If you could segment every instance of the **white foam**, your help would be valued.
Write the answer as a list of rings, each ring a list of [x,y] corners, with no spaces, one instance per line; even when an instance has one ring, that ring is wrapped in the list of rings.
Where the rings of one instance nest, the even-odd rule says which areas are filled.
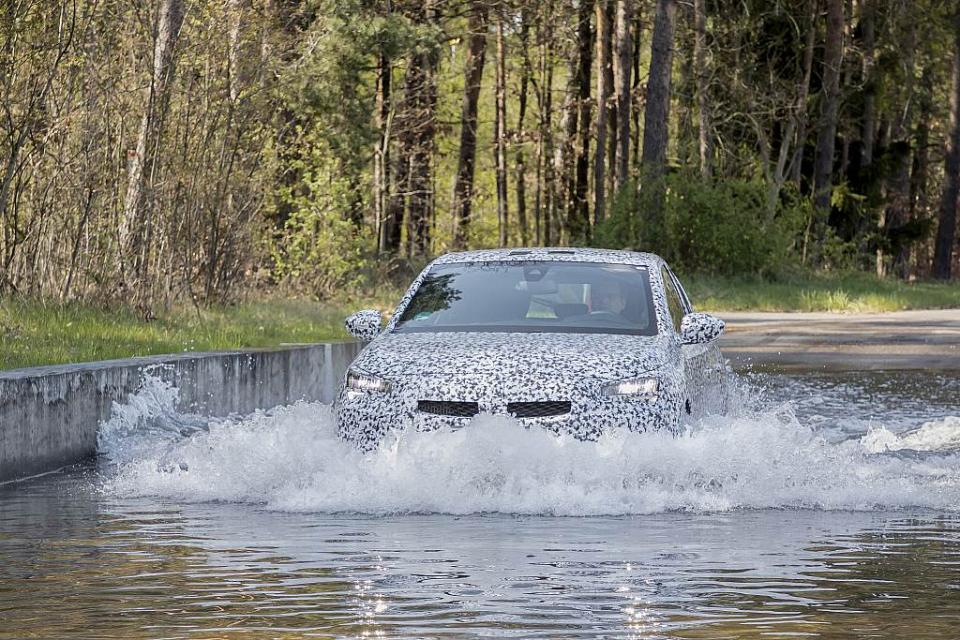
[[[896,434],[884,427],[876,427],[869,430],[862,440],[863,445],[868,451],[877,452],[910,450],[919,451],[947,451],[960,449],[960,417],[954,416],[949,416],[942,419],[926,422],[920,428],[900,434]]]
[[[105,479],[104,490],[119,496],[159,496],[182,501],[231,501],[261,504],[276,510],[373,513],[461,513],[493,512],[568,515],[639,514],[671,510],[712,511],[746,508],[864,509],[918,507],[952,510],[960,509],[960,456],[953,452],[924,456],[878,455],[880,435],[834,443],[798,421],[789,405],[710,421],[684,435],[613,433],[592,444],[552,435],[537,429],[527,430],[507,417],[479,416],[464,430],[400,434],[375,453],[363,454],[338,439],[329,406],[306,402],[230,421],[211,421],[202,429],[157,429],[174,414],[175,390],[148,379],[143,391],[101,427],[101,451],[117,465]],[[942,428],[960,429],[960,417],[923,425],[929,434]]]

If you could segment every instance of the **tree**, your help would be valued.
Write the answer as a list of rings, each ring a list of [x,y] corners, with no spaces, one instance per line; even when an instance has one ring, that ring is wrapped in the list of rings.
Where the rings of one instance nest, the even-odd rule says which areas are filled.
[[[495,161],[499,244],[502,248],[508,244],[508,205],[507,162],[506,145],[507,141],[506,124],[507,113],[506,108],[507,101],[506,90],[506,51],[504,41],[504,19],[502,13],[502,7],[498,7],[496,22],[497,63],[496,76],[495,137]]]
[[[868,169],[873,162],[873,152],[875,139],[876,119],[876,100],[877,86],[875,53],[876,47],[876,0],[863,0],[861,6],[861,23],[863,43],[863,55],[862,70],[864,86],[861,139],[862,137],[861,166]]]
[[[453,244],[455,248],[465,248],[471,217],[471,212],[474,184],[474,170],[476,153],[478,106],[486,50],[488,6],[480,0],[472,3],[469,21],[469,30],[464,77],[465,81],[461,115],[461,128],[458,165],[454,190],[454,211],[456,224]]]
[[[524,150],[525,137],[524,126],[527,108],[529,86],[533,74],[532,65],[528,49],[530,18],[528,9],[525,3],[521,10],[519,35],[522,60],[522,70],[518,95],[518,103],[517,124],[515,132],[516,144],[515,178],[517,205],[517,220],[519,227],[521,245],[527,246],[529,234],[527,216],[526,187],[526,166]]]
[[[617,0],[615,38],[616,42],[615,73],[616,79],[617,117],[616,164],[615,169],[615,188],[619,191],[629,178],[629,163],[630,127],[632,111],[632,99],[631,72],[633,52],[632,32],[633,20],[633,0]]]
[[[658,0],[652,39],[650,69],[647,87],[647,99],[644,118],[643,150],[641,159],[645,178],[655,179],[662,175],[665,169],[669,132],[669,125],[673,52],[677,4],[676,0]]]
[[[140,287],[141,281],[146,278],[152,238],[151,202],[145,201],[144,191],[149,189],[153,167],[160,152],[160,138],[166,114],[175,65],[174,50],[184,19],[184,0],[161,0],[158,9],[158,16],[154,39],[153,69],[135,151],[131,154],[128,172],[129,177],[123,213],[119,230],[122,266],[125,283],[138,302],[142,302],[144,292]]]
[[[377,55],[376,80],[376,125],[378,132],[378,137],[375,143],[373,175],[374,191],[374,210],[378,247],[378,252],[383,255],[390,249],[388,241],[389,235],[389,222],[388,217],[390,190],[390,138],[391,114],[392,62],[382,48]],[[388,16],[392,9],[391,0],[386,0],[385,9]]]
[[[844,11],[843,0],[827,0],[827,25],[823,69],[823,85],[820,98],[820,116],[815,158],[814,181],[814,203],[820,219],[818,224],[824,225],[829,212],[831,203],[835,145],[838,119],[840,96],[839,86],[843,49]]]
[[[607,69],[611,62],[611,31],[607,4],[609,0],[597,0],[596,5],[597,104],[596,133],[596,152],[594,158],[594,223],[597,224],[603,220],[605,213],[605,165],[607,145],[608,109],[611,88],[608,81]]]
[[[693,58],[698,114],[698,131],[700,172],[703,177],[711,177],[713,168],[713,144],[710,119],[710,98],[708,92],[709,79],[710,75],[706,59],[707,47],[707,20],[705,4],[705,0],[694,0],[694,28],[695,32]]]
[[[935,243],[934,266],[934,274],[937,278],[945,280],[950,279],[952,274],[952,255],[955,248],[955,236],[956,232],[958,199],[960,195],[960,10],[957,10],[953,23],[955,38],[952,69],[952,84],[950,96],[950,114],[949,135],[944,163],[945,183],[940,207],[939,220]]]
[[[571,238],[574,242],[584,242],[590,236],[589,198],[590,153],[592,136],[591,127],[591,71],[593,60],[593,31],[591,22],[594,0],[580,0],[578,4],[577,21],[577,61],[575,82],[577,86],[577,128],[580,136],[576,146],[576,160],[574,193],[570,224]]]
[[[640,212],[646,216],[645,242],[654,243],[664,235],[663,206],[664,189],[662,181],[666,168],[669,128],[672,68],[677,4],[676,0],[658,0],[651,46],[650,70],[647,87],[647,100],[644,117],[644,128],[640,188],[645,189],[650,196],[646,211]]]

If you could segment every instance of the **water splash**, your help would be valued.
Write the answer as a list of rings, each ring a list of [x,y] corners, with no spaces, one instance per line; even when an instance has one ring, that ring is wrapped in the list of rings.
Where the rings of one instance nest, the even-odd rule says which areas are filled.
[[[931,452],[956,450],[960,448],[960,417],[950,416],[941,419],[923,423],[920,428],[903,433],[897,434],[884,427],[871,428],[861,440],[866,450],[874,452],[899,451],[907,450]]]
[[[229,501],[260,504],[275,510],[322,512],[395,513],[467,513],[488,512],[565,515],[640,514],[673,510],[720,511],[741,508],[869,509],[915,507],[960,510],[960,418],[950,417],[926,424],[914,434],[899,435],[876,428],[864,436],[836,442],[824,436],[825,430],[803,425],[790,404],[744,410],[737,416],[709,419],[678,438],[667,434],[612,433],[592,444],[523,428],[511,418],[482,415],[462,430],[398,435],[372,454],[363,454],[338,439],[330,407],[317,403],[300,403],[231,420],[207,420],[197,429],[197,417],[176,414],[176,390],[149,376],[141,392],[115,409],[112,418],[101,427],[100,450],[113,465],[105,472],[104,491],[121,496],[159,496],[182,501]],[[884,452],[911,447],[932,453],[904,456]]]

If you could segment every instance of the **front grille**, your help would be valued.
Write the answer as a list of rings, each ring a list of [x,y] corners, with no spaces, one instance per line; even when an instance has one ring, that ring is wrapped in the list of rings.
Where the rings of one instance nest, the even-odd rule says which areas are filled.
[[[441,401],[425,400],[420,400],[417,407],[418,411],[425,413],[442,416],[471,418],[479,413],[478,402]]]
[[[512,402],[507,404],[507,409],[508,413],[518,418],[535,418],[556,416],[569,414],[571,410],[571,401],[544,401],[542,402]]]

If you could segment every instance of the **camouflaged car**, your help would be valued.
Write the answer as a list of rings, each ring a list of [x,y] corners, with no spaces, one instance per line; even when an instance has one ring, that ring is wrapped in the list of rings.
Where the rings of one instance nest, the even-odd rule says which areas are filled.
[[[588,441],[614,429],[679,431],[689,418],[724,410],[726,372],[717,343],[725,325],[719,318],[695,312],[681,284],[664,260],[653,254],[611,250],[539,248],[448,253],[429,264],[410,286],[385,328],[379,311],[363,310],[346,319],[346,327],[357,339],[370,342],[351,364],[334,402],[339,434],[364,449],[375,449],[387,433],[409,429],[428,430],[463,427],[480,413],[514,416],[521,427],[536,427]]]

